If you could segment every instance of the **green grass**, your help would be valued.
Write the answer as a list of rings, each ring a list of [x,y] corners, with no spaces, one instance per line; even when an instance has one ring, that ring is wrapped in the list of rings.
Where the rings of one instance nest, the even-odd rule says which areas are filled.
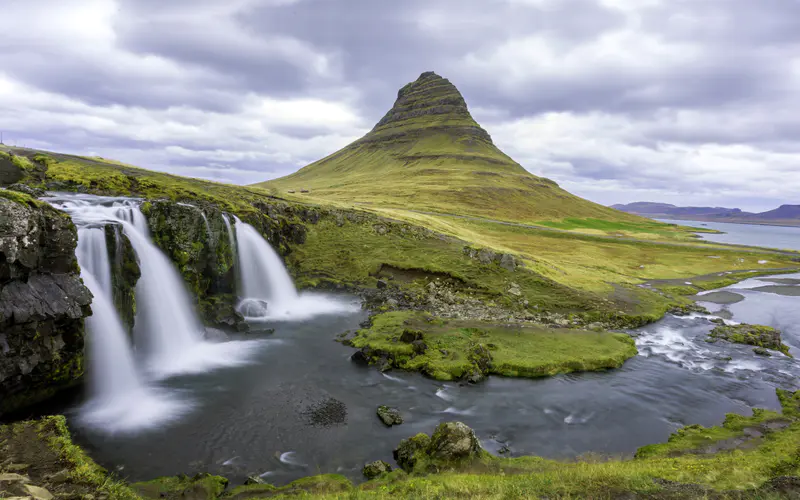
[[[287,260],[299,286],[344,285],[370,288],[375,285],[375,275],[384,265],[419,273],[420,278],[399,283],[406,292],[424,301],[426,280],[441,276],[454,282],[458,296],[482,299],[499,307],[519,311],[528,300],[529,310],[574,313],[598,312],[598,319],[612,319],[620,313],[640,317],[636,324],[657,319],[673,304],[687,301],[682,298],[668,298],[633,286],[653,279],[680,278],[757,266],[757,260],[770,260],[769,268],[798,266],[786,256],[708,244],[675,242],[667,244],[507,225],[486,221],[427,215],[400,209],[360,206],[356,209],[325,201],[327,206],[310,206],[322,215],[319,224],[306,224],[307,236],[305,243],[293,246]],[[64,189],[79,189],[98,194],[127,195],[188,202],[201,206],[210,204],[257,224],[266,217],[265,207],[281,203],[297,212],[309,208],[309,200],[299,204],[269,197],[268,191],[153,172],[109,160],[26,150],[26,155],[43,170],[43,178],[32,178],[27,182],[36,185],[59,181]],[[486,265],[464,255],[464,247],[487,248],[516,256],[525,266],[511,273],[494,264]],[[625,227],[660,231],[659,226],[641,218],[631,222],[617,221]],[[513,282],[522,292],[518,298],[507,293]],[[4,196],[29,200],[15,193],[0,191]],[[479,141],[470,147],[477,150],[487,145]],[[379,227],[389,229],[381,235]]]
[[[384,313],[373,317],[371,328],[360,330],[350,342],[353,347],[362,348],[367,347],[382,354],[388,354],[397,368],[421,372],[438,380],[452,380],[464,378],[476,370],[476,352],[488,352],[491,357],[491,364],[486,373],[512,377],[539,377],[578,371],[592,371],[617,368],[638,352],[629,335],[561,328],[527,327],[504,327],[481,322],[441,321],[422,313],[404,311]],[[413,345],[399,340],[406,331],[421,332],[428,350],[415,356]]]

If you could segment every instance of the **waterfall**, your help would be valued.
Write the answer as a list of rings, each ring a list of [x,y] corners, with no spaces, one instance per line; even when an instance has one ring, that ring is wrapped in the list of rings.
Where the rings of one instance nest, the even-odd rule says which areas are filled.
[[[87,257],[87,269],[97,270],[100,283],[97,287],[109,290],[108,301],[112,304],[109,265],[105,240],[101,243],[97,241],[105,230],[100,227],[112,223],[121,226],[136,254],[141,273],[135,291],[137,310],[134,328],[134,337],[137,358],[141,356],[146,371],[152,376],[160,378],[183,373],[200,373],[214,368],[239,365],[248,361],[252,354],[252,342],[230,342],[223,344],[212,344],[204,341],[204,328],[194,310],[190,296],[181,276],[170,260],[151,240],[146,219],[139,208],[139,201],[134,199],[80,195],[61,195],[48,199],[54,206],[69,213],[80,230],[79,245]],[[105,259],[105,266],[95,265],[100,258]]]
[[[77,256],[82,270],[81,277],[94,296],[91,307],[92,315],[86,318],[86,326],[90,333],[90,349],[89,358],[92,372],[96,374],[91,380],[93,398],[110,398],[121,392],[127,392],[140,389],[142,385],[135,370],[132,350],[118,316],[110,300],[111,294],[110,265],[106,246],[105,233],[102,228],[81,228],[79,232]]]
[[[187,352],[201,342],[203,328],[195,314],[183,280],[169,259],[135,225],[125,221],[122,229],[130,241],[140,262],[141,275],[136,286],[137,314],[134,330],[137,342],[141,341],[148,355],[151,369],[157,371],[170,371],[170,365],[181,363]],[[140,212],[137,207],[132,207],[131,212]]]
[[[298,300],[298,293],[280,257],[264,238],[260,235],[256,229],[234,216],[235,224],[238,257],[239,273],[242,287],[241,294],[244,299],[242,303],[243,313],[247,316],[263,315],[263,311],[259,314],[255,314],[259,308],[258,303],[261,301],[266,302],[268,309],[283,308]]]
[[[279,255],[254,227],[233,216],[235,221],[235,237],[229,221],[225,218],[231,244],[236,250],[235,254],[238,271],[240,301],[237,309],[250,321],[268,321],[272,320],[291,321],[306,320],[318,315],[357,311],[360,307],[357,301],[333,298],[325,295],[310,293],[299,294]]]
[[[178,401],[169,401],[145,384],[137,371],[131,346],[126,333],[111,300],[111,288],[110,267],[104,229],[96,227],[79,228],[77,255],[84,283],[94,295],[91,306],[92,314],[86,318],[90,399],[82,409],[80,419],[85,423],[103,427],[107,432],[133,431],[175,418],[189,408],[185,403]]]
[[[92,291],[96,297],[99,293],[109,298],[112,294],[111,273],[111,268],[108,256],[108,251],[106,242],[105,231],[103,227],[85,227],[78,230],[78,244],[76,252],[81,270],[90,273],[98,288]]]
[[[209,248],[213,249],[214,245],[214,240],[210,224],[205,212],[201,210],[200,213],[203,219],[206,231],[207,241]]]

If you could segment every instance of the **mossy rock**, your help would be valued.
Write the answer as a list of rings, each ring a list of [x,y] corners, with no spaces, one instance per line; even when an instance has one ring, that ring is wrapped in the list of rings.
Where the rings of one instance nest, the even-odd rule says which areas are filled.
[[[762,325],[740,324],[736,325],[720,325],[715,327],[709,335],[709,339],[716,340],[721,340],[763,348],[776,350],[786,355],[791,357],[788,346],[782,343],[781,332],[774,328]]]
[[[203,473],[190,477],[185,475],[159,478],[150,481],[135,483],[130,486],[143,498],[155,500],[163,499],[172,500],[216,500],[224,491],[228,483],[226,478]]]

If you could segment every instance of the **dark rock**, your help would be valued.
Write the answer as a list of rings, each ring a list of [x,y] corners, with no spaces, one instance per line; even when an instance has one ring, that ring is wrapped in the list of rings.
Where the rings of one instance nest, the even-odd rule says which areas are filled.
[[[383,289],[387,288],[388,284],[386,281],[382,280],[378,280],[376,284],[377,288],[379,289]]]
[[[428,347],[424,341],[422,340],[416,340],[412,342],[412,344],[413,352],[418,355],[424,354],[427,351]]]
[[[317,427],[329,427],[335,425],[345,424],[347,420],[347,407],[345,403],[333,398],[328,398],[312,404],[305,408],[302,412],[308,424]]]
[[[121,321],[132,335],[136,312],[135,295],[135,288],[141,273],[137,256],[128,238],[123,232],[119,224],[109,224],[105,226],[106,244],[109,251],[109,258],[111,270],[112,297],[114,305],[120,316]]]
[[[512,255],[508,254],[502,254],[500,258],[499,263],[500,267],[512,272],[516,270],[517,264],[516,259]]]
[[[771,356],[771,353],[765,348],[761,347],[757,347],[753,349],[753,352],[757,355],[769,357]]]
[[[398,465],[407,472],[412,472],[419,461],[426,458],[428,448],[431,442],[431,438],[423,432],[410,438],[402,440],[393,452],[393,456]]]
[[[709,321],[711,322],[718,325],[724,325],[726,324],[724,319],[722,318],[714,318]]]
[[[74,225],[69,217],[49,206],[20,203],[0,197],[0,415],[46,399],[62,389],[78,383],[84,371],[84,331],[83,318],[90,314],[91,294],[81,281],[75,253],[77,233]]]
[[[466,425],[460,422],[447,422],[439,425],[433,433],[429,447],[428,452],[433,458],[446,461],[458,461],[477,456],[482,450],[480,443],[472,429]]]
[[[7,188],[10,190],[23,193],[35,198],[43,197],[46,193],[45,190],[33,187],[23,184],[17,183],[10,186]]]
[[[14,163],[11,156],[3,152],[0,152],[0,185],[7,185],[16,183],[24,178],[25,174],[24,170]]]
[[[418,330],[405,329],[401,335],[399,339],[401,342],[408,343],[412,343],[418,340],[423,340],[423,333]]]
[[[350,358],[354,363],[365,366],[370,364],[370,358],[364,350],[356,351]]]
[[[248,478],[246,479],[244,484],[246,485],[267,484],[264,480],[257,476],[248,476]]]
[[[383,461],[379,460],[368,464],[363,467],[362,471],[363,475],[368,479],[373,479],[380,476],[385,473],[391,472],[392,468],[389,464]]]
[[[398,409],[389,407],[382,405],[377,408],[377,414],[386,426],[399,425],[403,423],[403,419]]]

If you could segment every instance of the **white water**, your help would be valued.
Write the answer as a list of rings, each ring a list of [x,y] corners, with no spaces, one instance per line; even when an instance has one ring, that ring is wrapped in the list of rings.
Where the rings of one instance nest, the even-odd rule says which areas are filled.
[[[238,309],[248,321],[297,321],[306,320],[318,315],[339,313],[358,310],[358,304],[352,301],[337,300],[320,294],[308,293],[299,294],[279,255],[255,228],[235,217],[235,243],[240,289],[240,301]],[[225,219],[230,232],[229,220]]]
[[[104,229],[101,227],[89,227],[78,230],[78,243],[76,253],[82,271],[87,271],[81,274],[85,276],[86,272],[90,273],[96,282],[98,293],[92,292],[95,296],[99,293],[107,297],[111,297],[112,290],[111,279],[111,271]]]
[[[298,293],[280,257],[261,235],[253,227],[234,216],[235,224],[239,270],[242,286],[242,296],[251,299],[258,299],[266,301],[273,307],[279,308],[297,300]]]
[[[106,246],[105,233],[102,228],[81,228],[79,232],[78,259],[82,269],[81,276],[94,297],[91,305],[92,315],[85,318],[88,332],[88,356],[90,379],[90,400],[82,409],[80,420],[90,425],[100,425],[110,432],[126,432],[156,425],[177,417],[189,408],[184,402],[167,400],[165,395],[150,388],[142,381],[136,369],[132,349],[125,331],[111,301],[110,265]],[[95,273],[104,277],[105,284],[95,278]]]
[[[111,223],[120,224],[133,247],[140,265],[141,276],[136,285],[137,312],[134,329],[137,356],[141,353],[145,370],[155,379],[183,373],[199,373],[220,367],[242,365],[253,355],[254,344],[263,344],[259,341],[212,343],[203,341],[204,329],[193,309],[189,294],[177,270],[165,255],[150,240],[146,219],[139,209],[137,200],[83,195],[69,195],[50,199],[53,205],[69,213],[78,226],[93,231],[104,231],[96,227]],[[79,241],[79,245],[91,254],[91,263],[87,263],[87,268],[95,268],[96,259],[108,259],[107,253],[101,257],[100,252],[91,241]]]

